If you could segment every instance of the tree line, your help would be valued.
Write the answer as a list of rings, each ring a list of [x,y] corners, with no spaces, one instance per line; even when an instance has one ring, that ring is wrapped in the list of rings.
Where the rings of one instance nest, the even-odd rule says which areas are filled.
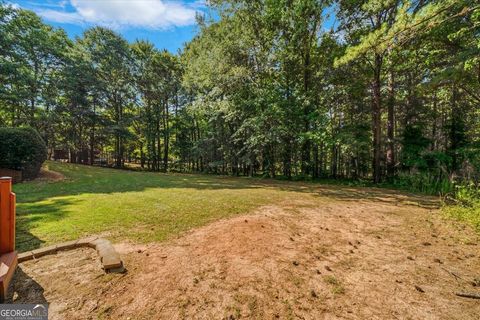
[[[476,179],[480,163],[479,151],[480,83],[480,6],[471,0],[414,1],[348,0],[327,1],[315,0],[213,0],[208,3],[216,12],[215,17],[198,16],[198,34],[177,54],[159,50],[143,39],[130,44],[117,33],[104,27],[90,28],[80,37],[69,39],[63,30],[49,26],[32,12],[1,4],[0,9],[0,126],[30,126],[38,130],[47,144],[51,158],[56,150],[67,151],[69,161],[93,164],[100,161],[118,167],[135,165],[153,171],[207,172],[220,174],[280,176],[286,178],[334,178],[371,179],[376,182],[420,175],[436,180],[459,178]]]

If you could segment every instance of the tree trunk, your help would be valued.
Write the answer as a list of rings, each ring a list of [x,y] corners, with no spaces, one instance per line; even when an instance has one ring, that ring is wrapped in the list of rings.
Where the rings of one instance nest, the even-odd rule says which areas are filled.
[[[373,161],[372,165],[373,169],[373,179],[374,183],[379,183],[381,180],[381,170],[380,166],[381,154],[381,78],[382,56],[378,54],[375,54],[374,69],[374,76],[372,84],[372,120],[373,142]]]
[[[337,176],[338,167],[337,158],[338,160],[337,153],[337,145],[335,142],[332,147],[331,162],[331,176],[334,178],[338,177]]]
[[[311,164],[310,165],[311,159],[311,142],[309,138],[306,138],[302,145],[301,167],[302,175],[307,176],[310,174]],[[305,96],[308,96],[310,77],[310,44],[308,41],[308,45],[305,46],[304,72],[304,92]],[[309,118],[310,114],[310,107],[308,102],[304,107],[304,131],[307,137],[310,130],[310,122]]]
[[[161,149],[161,145],[160,126],[160,121],[158,113],[157,112],[156,131],[156,152],[154,165],[155,169],[155,171],[159,171],[160,169]]]
[[[275,178],[276,173],[275,166],[275,157],[274,152],[275,154],[274,147],[272,144],[270,144],[269,149],[269,159],[268,163],[269,167],[269,174],[270,178]]]
[[[291,179],[292,175],[291,166],[291,144],[289,140],[285,139],[284,143],[285,143],[284,147],[283,156],[283,174],[286,178]]]
[[[144,146],[142,142],[140,142],[140,147],[139,145],[140,151],[140,160],[141,168],[143,169],[145,166],[145,156],[143,148]]]
[[[387,170],[387,175],[390,179],[394,177],[395,173],[395,152],[394,133],[395,117],[394,113],[395,99],[394,76],[391,70],[389,75],[388,94],[388,106],[387,137],[387,150],[386,154]]]
[[[95,125],[96,109],[95,100],[93,103],[93,111],[92,124],[90,140],[90,165],[94,165],[94,157],[95,135]]]
[[[451,115],[450,138],[450,148],[449,152],[452,158],[452,170],[455,171],[459,169],[461,163],[459,155],[459,150],[462,146],[464,139],[465,130],[462,115],[462,111],[458,105],[458,101],[459,93],[457,85],[454,83],[452,87],[451,106]]]
[[[437,94],[438,93],[434,92],[433,99],[433,111],[432,130],[432,138],[431,151],[436,151],[437,149],[437,131],[438,113],[437,98]]]
[[[168,164],[169,144],[169,122],[168,124],[169,119],[168,104],[168,100],[165,101],[164,110],[164,115],[163,119],[164,125],[164,149],[163,164],[163,168],[164,172],[168,172]]]

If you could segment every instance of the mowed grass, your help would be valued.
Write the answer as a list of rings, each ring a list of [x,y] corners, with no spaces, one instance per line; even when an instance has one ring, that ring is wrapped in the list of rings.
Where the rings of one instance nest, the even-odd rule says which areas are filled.
[[[17,248],[20,252],[59,242],[77,239],[91,235],[102,235],[115,241],[130,240],[137,242],[161,241],[172,237],[192,228],[204,225],[215,220],[249,212],[259,206],[284,200],[293,196],[297,198],[306,195],[283,187],[286,184],[265,182],[255,179],[182,174],[168,174],[126,171],[53,162],[47,162],[48,169],[62,173],[67,179],[55,182],[35,181],[14,185],[17,196]]]

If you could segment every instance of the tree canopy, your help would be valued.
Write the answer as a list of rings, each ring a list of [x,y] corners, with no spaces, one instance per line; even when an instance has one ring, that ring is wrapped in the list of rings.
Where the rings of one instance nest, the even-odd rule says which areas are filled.
[[[211,173],[313,179],[325,177],[393,181],[407,175],[425,174],[438,180],[477,177],[480,167],[480,6],[471,0],[335,0],[213,0],[208,3],[218,13],[218,17],[199,16],[197,35],[176,55],[158,49],[143,39],[130,44],[113,30],[96,26],[72,41],[63,30],[48,25],[32,12],[0,4],[0,126],[30,126],[38,130],[46,142],[51,157],[82,163],[138,167],[155,171],[199,171]]]

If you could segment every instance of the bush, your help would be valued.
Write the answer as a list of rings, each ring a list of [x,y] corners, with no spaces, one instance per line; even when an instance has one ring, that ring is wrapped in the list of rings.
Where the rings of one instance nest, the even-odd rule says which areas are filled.
[[[47,151],[45,143],[37,131],[31,128],[0,128],[0,168],[6,168],[16,170],[21,170],[23,179],[33,179],[38,176],[38,174],[43,163],[47,157]]]
[[[401,173],[395,178],[393,183],[395,187],[413,192],[419,192],[427,194],[436,195],[444,195],[451,192],[455,191],[455,183],[447,178],[439,174],[432,173],[426,172],[418,172],[416,173]]]

